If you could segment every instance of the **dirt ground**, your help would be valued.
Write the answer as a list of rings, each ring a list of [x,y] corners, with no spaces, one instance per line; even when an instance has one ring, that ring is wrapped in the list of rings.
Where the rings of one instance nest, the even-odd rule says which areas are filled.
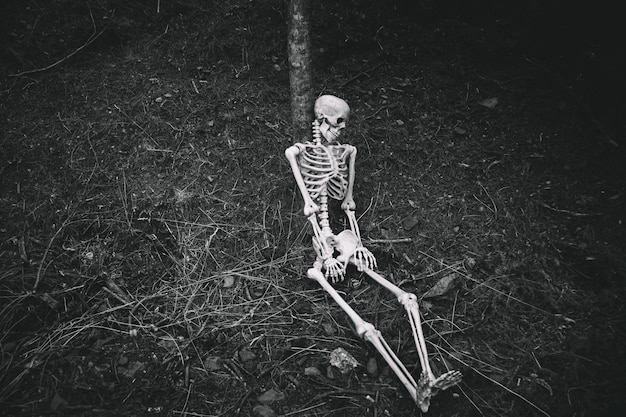
[[[294,142],[289,119],[289,71],[286,54],[287,21],[285,1],[34,0],[4,3],[1,40],[0,257],[0,414],[10,416],[410,416],[422,413],[374,349],[356,336],[350,320],[305,273],[314,260],[310,232],[284,151]],[[355,199],[364,244],[377,256],[380,274],[418,296],[433,369],[437,375],[454,368],[465,375],[461,384],[433,397],[429,416],[613,416],[626,407],[625,295],[626,255],[623,71],[616,18],[608,11],[539,6],[540,2],[432,1],[365,0],[357,2],[322,1],[314,6],[313,45],[315,92],[343,97],[353,109],[343,140],[358,147]],[[354,308],[376,326],[415,377],[421,372],[407,317],[394,297],[351,269],[346,280],[335,286]],[[329,363],[331,352],[341,347],[359,363],[345,374]]]

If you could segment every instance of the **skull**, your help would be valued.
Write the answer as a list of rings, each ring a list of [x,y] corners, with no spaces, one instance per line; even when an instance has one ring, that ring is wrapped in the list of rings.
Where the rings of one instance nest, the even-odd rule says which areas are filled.
[[[314,108],[315,117],[320,123],[320,132],[325,139],[330,143],[335,142],[341,134],[341,132],[345,127],[350,114],[350,109],[347,103],[340,98],[330,95],[323,95],[316,100]]]

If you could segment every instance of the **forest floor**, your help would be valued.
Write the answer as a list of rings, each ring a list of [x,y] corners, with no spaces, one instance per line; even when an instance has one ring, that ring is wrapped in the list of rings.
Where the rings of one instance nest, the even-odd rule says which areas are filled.
[[[421,412],[372,347],[357,337],[346,314],[306,274],[314,259],[311,234],[284,150],[299,139],[291,134],[286,2],[282,1],[31,1],[5,5],[0,68],[0,416],[413,416]],[[528,2],[518,11],[496,10],[483,0],[470,12],[451,2],[420,2],[422,10],[411,9],[403,1],[325,2],[313,11],[314,92],[344,97],[353,110],[343,140],[357,147],[355,201],[364,242],[378,258],[378,272],[418,297],[433,370],[458,369],[464,381],[433,398],[429,416],[612,416],[625,407],[626,366],[625,297],[626,262],[625,185],[623,99],[613,82],[624,74],[612,58],[610,33],[601,39],[550,36],[550,14]],[[336,288],[366,320],[373,322],[415,377],[421,372],[407,317],[393,296],[354,270]],[[330,354],[341,347],[359,363],[345,374],[330,364]]]

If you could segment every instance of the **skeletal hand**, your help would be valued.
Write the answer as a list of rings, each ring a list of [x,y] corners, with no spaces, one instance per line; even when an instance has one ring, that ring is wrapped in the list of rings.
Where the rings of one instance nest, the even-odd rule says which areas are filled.
[[[325,273],[325,277],[330,280],[333,284],[343,280],[344,279],[345,269],[343,264],[334,258],[330,257],[324,261]]]
[[[365,268],[370,269],[374,269],[378,266],[376,260],[374,256],[366,247],[361,246],[357,247],[353,255],[354,259],[354,263],[359,271],[363,271]]]

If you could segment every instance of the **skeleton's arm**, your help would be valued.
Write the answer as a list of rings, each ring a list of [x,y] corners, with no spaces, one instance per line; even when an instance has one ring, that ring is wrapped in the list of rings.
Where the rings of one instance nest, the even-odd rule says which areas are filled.
[[[321,209],[312,199],[305,185],[297,158],[302,149],[297,144],[290,147],[285,151],[285,155],[289,162],[295,179],[304,201],[304,213],[311,224],[314,234],[313,240],[315,249],[320,260],[323,264],[326,270],[326,274],[333,282],[342,279],[345,271],[345,265],[341,265],[333,256],[334,249],[327,240],[322,231],[317,219],[317,214]]]
[[[355,163],[357,151],[355,147],[348,145],[349,160],[348,161],[348,183],[345,197],[342,203],[341,207],[344,211],[348,219],[351,231],[358,237],[358,246],[362,246],[360,234],[354,211],[357,208],[353,198],[353,190],[355,175]]]
[[[357,151],[356,147],[350,145],[346,145],[349,154],[348,167],[348,184],[344,199],[341,208],[345,211],[350,210],[354,211],[356,209],[356,205],[353,199],[353,189],[355,177],[355,164]]]
[[[348,219],[351,231],[358,237],[358,246],[362,246],[360,232],[355,215],[356,205],[353,198],[353,191],[355,175],[355,164],[357,151],[356,147],[348,145],[349,160],[348,161],[348,183],[345,197],[342,203],[341,207],[344,211]]]
[[[298,163],[297,158],[301,151],[300,147],[297,144],[290,147],[285,150],[285,155],[290,164],[294,176],[299,189],[304,200],[304,215],[308,218],[313,215],[318,213],[320,209],[318,205],[314,203],[307,190]]]
[[[353,190],[355,175],[355,165],[357,149],[351,145],[348,150],[349,154],[348,169],[348,186],[344,200],[341,206],[345,213],[349,222],[350,228],[358,240],[356,249],[354,255],[355,263],[360,271],[364,267],[371,269],[376,268],[377,264],[375,257],[368,249],[363,246],[361,238],[360,231],[355,214],[356,205],[353,198]]]

